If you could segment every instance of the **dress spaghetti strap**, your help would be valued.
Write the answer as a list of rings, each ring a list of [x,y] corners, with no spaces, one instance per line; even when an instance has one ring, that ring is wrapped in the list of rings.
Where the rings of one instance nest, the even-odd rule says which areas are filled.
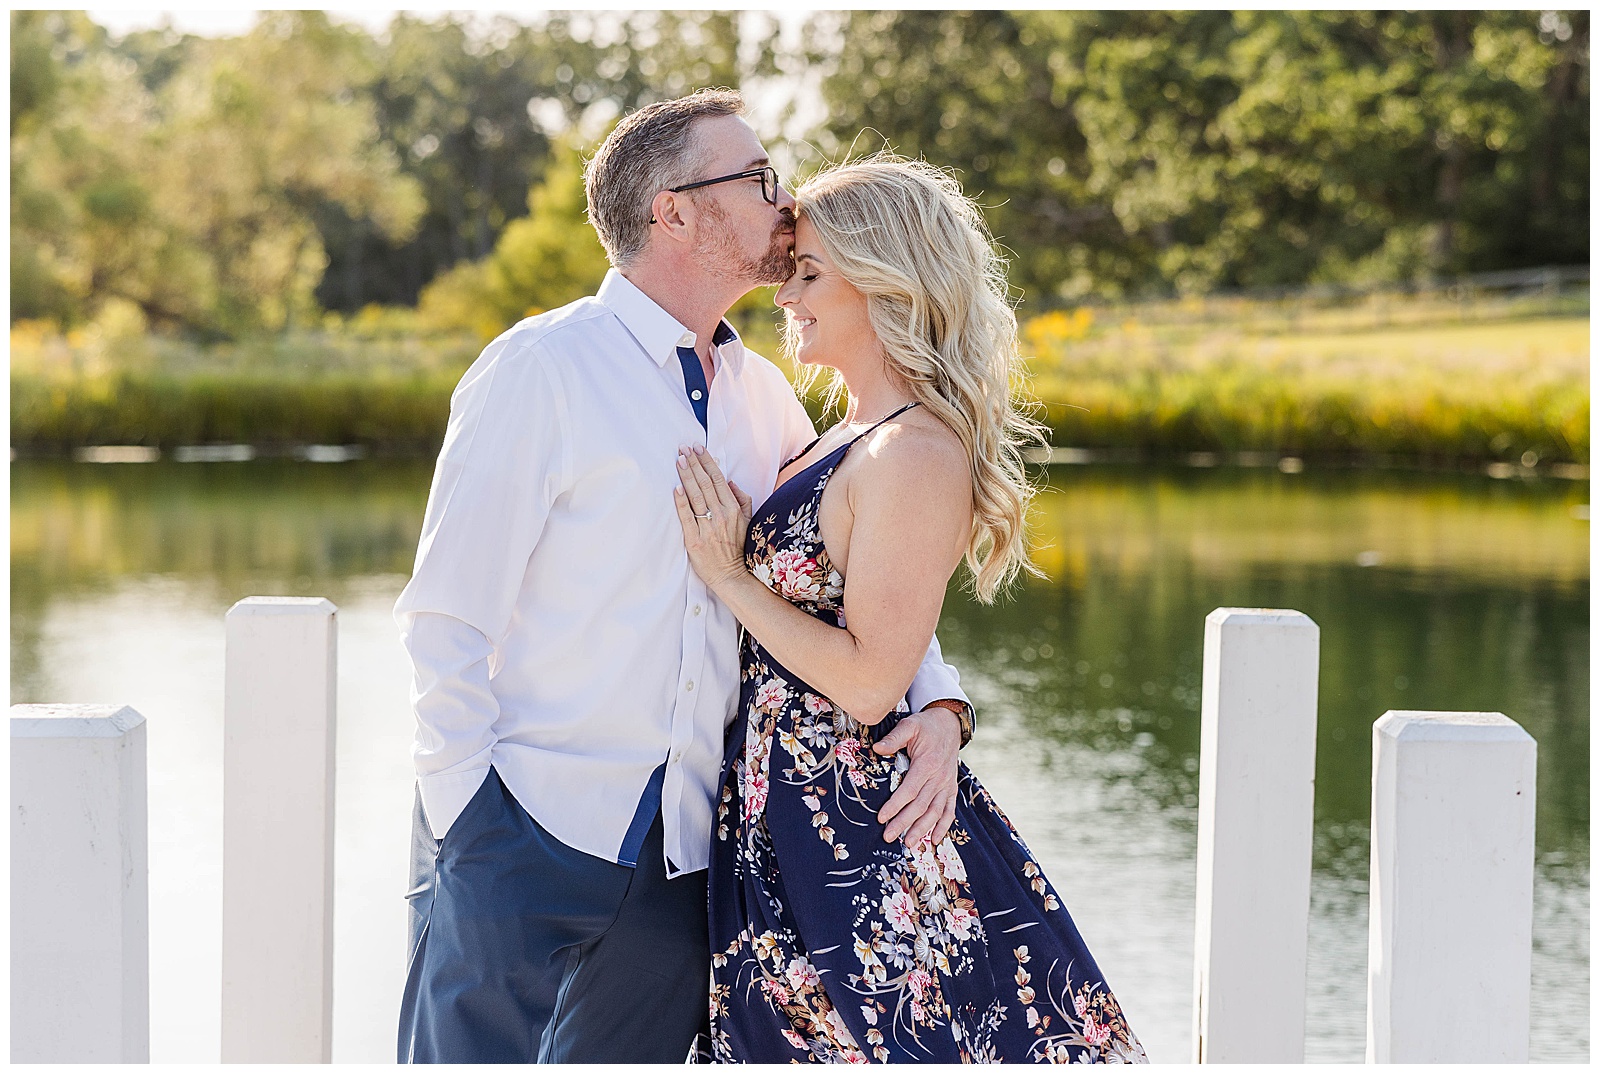
[[[899,416],[914,407],[921,405],[917,400],[904,405],[878,421],[848,442],[852,445],[884,424]]]
[[[782,463],[779,468],[779,472],[787,468],[792,464],[807,455],[823,438],[819,435],[812,440],[802,451],[791,457]]]
[[[848,442],[851,445],[877,428],[915,406],[921,405],[916,400],[896,410],[879,421]],[[784,462],[779,468],[780,473],[807,455],[822,440],[824,436],[817,436],[801,451]]]

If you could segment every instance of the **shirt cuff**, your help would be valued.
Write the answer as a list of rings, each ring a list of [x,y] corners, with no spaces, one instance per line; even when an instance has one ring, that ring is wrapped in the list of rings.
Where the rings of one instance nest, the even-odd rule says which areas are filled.
[[[489,771],[489,766],[477,769],[416,777],[425,815],[434,838],[441,840],[480,788]]]
[[[971,705],[970,700],[962,690],[954,670],[947,665],[930,662],[922,666],[907,692],[907,700],[912,711],[920,711],[935,700],[957,700]]]

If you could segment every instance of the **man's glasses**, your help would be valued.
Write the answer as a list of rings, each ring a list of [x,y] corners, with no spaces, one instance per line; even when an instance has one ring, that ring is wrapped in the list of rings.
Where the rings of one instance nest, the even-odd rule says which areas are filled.
[[[776,205],[780,181],[776,171],[771,165],[693,183],[673,188],[669,188],[670,192],[677,193],[708,186],[743,179],[760,177],[763,197],[770,204]]]
[[[703,187],[744,179],[759,178],[761,183],[763,199],[776,207],[780,183],[780,179],[774,167],[766,166],[670,188],[668,192],[679,193]],[[649,223],[655,223],[655,218],[652,214]]]

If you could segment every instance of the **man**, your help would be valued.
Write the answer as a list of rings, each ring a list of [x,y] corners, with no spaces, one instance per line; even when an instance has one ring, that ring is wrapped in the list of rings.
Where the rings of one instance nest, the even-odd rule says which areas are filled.
[[[411,955],[400,1023],[399,1060],[479,1062],[683,1062],[707,1011],[706,868],[723,741],[738,695],[737,623],[689,569],[673,502],[678,446],[701,442],[758,502],[771,490],[781,464],[815,432],[778,368],[744,349],[722,315],[747,291],[790,274],[794,209],[732,92],[707,91],[644,108],[623,120],[591,161],[586,179],[591,219],[614,266],[596,296],[521,322],[489,345],[456,389],[413,574],[395,609],[414,669],[418,790],[414,832]],[[956,753],[971,712],[935,642],[910,693],[916,709],[880,747],[908,750],[913,766],[884,813],[887,839],[941,835],[953,809]]]

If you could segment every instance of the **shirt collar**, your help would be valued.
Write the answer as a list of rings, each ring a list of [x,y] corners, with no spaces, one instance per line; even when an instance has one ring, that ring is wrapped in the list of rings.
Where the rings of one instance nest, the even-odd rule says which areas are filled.
[[[722,319],[713,333],[713,346],[718,348],[719,357],[728,364],[731,370],[736,373],[741,370],[745,351],[742,340],[738,333],[727,320]]]
[[[609,269],[596,297],[614,313],[656,364],[664,367],[669,358],[675,358],[678,346],[694,346],[694,334],[664,310],[642,290],[613,268]],[[736,372],[741,367],[744,353],[742,339],[727,320],[722,319],[713,334],[713,345],[720,348],[720,357],[728,361]]]

